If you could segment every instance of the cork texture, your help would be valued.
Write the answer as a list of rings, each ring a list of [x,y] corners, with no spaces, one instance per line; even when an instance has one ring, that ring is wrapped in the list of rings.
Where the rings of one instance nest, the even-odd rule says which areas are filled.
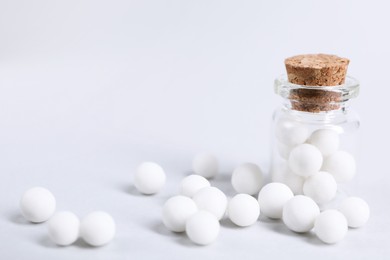
[[[288,58],[285,61],[286,68],[289,82],[300,85],[316,87],[327,86],[336,86],[344,84],[346,76],[349,60],[345,58],[341,58],[335,55],[319,54],[308,54],[306,55],[300,55]],[[298,89],[291,90],[289,98],[291,102],[292,109],[302,111],[316,113],[327,111],[336,110],[340,108],[340,103],[342,98],[342,94],[336,91],[316,89]]]
[[[334,55],[320,54],[308,54],[304,55],[298,55],[286,59],[285,62],[289,82],[296,84],[310,86],[336,86],[344,83],[349,62],[348,59],[339,57]]]

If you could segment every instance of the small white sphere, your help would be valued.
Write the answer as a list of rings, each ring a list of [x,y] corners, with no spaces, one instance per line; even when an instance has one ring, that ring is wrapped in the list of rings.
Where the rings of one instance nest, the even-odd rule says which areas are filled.
[[[24,192],[20,202],[20,206],[21,212],[25,219],[29,221],[34,223],[38,223],[46,221],[54,214],[56,206],[56,201],[54,195],[48,190],[42,187],[34,187]]]
[[[114,237],[116,230],[116,226],[114,220],[108,213],[101,211],[95,211],[90,213],[83,218],[81,222],[80,229],[80,234],[83,239],[87,243],[92,246],[102,246],[110,242]]]
[[[180,194],[184,196],[191,197],[193,197],[197,191],[198,192],[201,189],[205,187],[210,187],[210,183],[207,179],[202,176],[193,174],[186,177],[181,181],[180,186]]]
[[[288,160],[288,164],[291,170],[296,174],[303,177],[307,177],[319,171],[322,165],[323,160],[321,152],[314,146],[310,144],[301,144],[294,148],[291,152]]]
[[[227,206],[228,201],[226,196],[222,191],[215,187],[205,187],[198,191],[193,197],[194,202],[195,202],[198,207],[199,210],[205,210],[210,212],[216,216],[218,220],[222,219],[222,218],[225,214]]]
[[[290,200],[284,205],[283,212],[283,221],[287,227],[291,230],[295,232],[301,233],[310,231],[313,228],[315,220],[320,213],[320,210],[317,204],[310,198],[306,196],[301,195],[297,195]]]
[[[256,222],[260,214],[260,210],[258,201],[250,195],[246,194],[236,194],[230,201],[228,207],[228,215],[230,220],[235,224],[242,227],[250,226]]]
[[[346,236],[348,229],[347,221],[344,215],[338,211],[333,209],[329,209],[324,211],[320,213],[320,215],[316,218],[314,226],[315,232],[318,238],[325,243],[329,244],[333,244],[338,242],[342,240]]]
[[[352,180],[355,175],[356,171],[356,163],[354,158],[350,153],[343,151],[337,151],[325,159],[322,168],[322,170],[326,171],[332,174],[338,183],[339,182],[347,182],[351,180]]]
[[[161,166],[153,162],[142,162],[138,167],[134,179],[134,184],[138,191],[144,194],[154,194],[160,191],[163,187],[165,185],[166,177],[165,173]]]
[[[48,232],[49,236],[54,243],[58,245],[65,246],[69,245],[73,243],[78,239],[79,235],[80,226],[80,222],[78,218],[74,213],[67,211],[61,211],[63,212],[58,212],[51,217],[48,222]]]
[[[196,174],[200,175],[208,179],[216,176],[218,172],[218,161],[214,155],[207,153],[203,153],[201,154],[197,154],[193,160],[192,166],[193,170]]]
[[[340,208],[339,206],[339,211],[346,217],[348,224],[349,227],[354,228],[358,228],[364,226],[368,220],[370,216],[370,209],[368,205],[363,199],[356,197],[349,197],[342,202]]]
[[[328,156],[332,154],[338,150],[340,142],[339,134],[335,131],[331,129],[319,129],[312,133],[312,134],[309,140],[310,143],[315,146],[319,149],[323,156]]]
[[[231,179],[232,187],[239,193],[244,193],[252,195],[257,194],[260,190],[263,185],[263,173],[260,168],[256,164],[250,163],[244,163],[236,168],[233,172]]]
[[[282,183],[273,182],[275,183],[270,183],[264,186],[259,193],[258,200],[260,208],[261,213],[270,218],[277,219],[282,218],[283,209],[284,205],[294,196],[292,192],[288,186]]]
[[[315,202],[320,204],[331,201],[336,196],[337,190],[337,184],[333,176],[329,173],[320,171],[306,179],[304,183],[303,190],[303,194],[313,199]]]
[[[218,220],[215,215],[207,211],[200,210],[189,218],[186,223],[186,233],[190,240],[199,245],[208,245],[212,243],[217,239],[219,232],[220,228],[220,224]]]
[[[279,140],[283,143],[288,146],[293,146],[301,144],[305,142],[308,138],[310,134],[309,129],[305,126],[304,125],[285,118],[282,118],[277,122],[275,132],[276,130],[276,135]]]
[[[186,196],[179,195],[170,198],[166,202],[163,207],[163,211],[162,218],[164,225],[170,230],[174,232],[185,232],[185,224],[188,218],[192,215],[198,211],[197,207],[194,201]]]

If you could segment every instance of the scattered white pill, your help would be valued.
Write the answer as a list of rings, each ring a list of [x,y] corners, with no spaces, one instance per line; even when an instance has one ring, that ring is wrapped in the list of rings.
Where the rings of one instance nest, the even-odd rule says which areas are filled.
[[[203,153],[201,154],[197,154],[193,160],[192,166],[195,173],[204,177],[208,179],[216,176],[218,172],[218,161],[214,155],[207,153]]]
[[[205,187],[210,187],[210,183],[207,179],[202,176],[193,174],[186,177],[181,181],[180,186],[180,194],[184,196],[191,197],[193,197],[197,191],[198,192],[201,189]]]
[[[339,242],[346,236],[348,229],[347,221],[344,215],[338,211],[333,209],[322,211],[315,221],[314,228],[316,234],[319,239],[325,243],[329,244],[333,244]]]
[[[350,153],[343,151],[337,151],[325,159],[322,168],[322,170],[326,171],[332,174],[338,183],[339,182],[347,182],[351,180],[352,180],[355,175],[356,171],[356,163],[354,158]]]
[[[54,214],[56,206],[56,201],[54,195],[50,191],[45,188],[41,187],[34,187],[24,192],[20,202],[20,206],[21,212],[25,219],[29,221],[34,223],[38,223],[46,221]]]
[[[222,191],[215,187],[205,187],[198,191],[193,197],[194,202],[195,202],[198,207],[199,210],[205,210],[210,212],[216,216],[218,220],[222,219],[222,218],[225,214],[227,207],[227,197]]]
[[[263,173],[260,168],[256,164],[250,163],[244,163],[239,166],[234,170],[231,178],[231,182],[234,189],[239,193],[244,193],[252,195],[257,194],[260,190],[263,185],[264,180],[263,179]]]
[[[166,180],[166,176],[164,171],[161,166],[153,162],[142,162],[138,167],[135,174],[134,179],[134,184],[138,191],[144,194],[154,194],[158,192],[162,189],[164,185]]]
[[[348,224],[349,227],[354,228],[358,228],[364,226],[368,220],[370,216],[370,209],[368,205],[363,199],[356,197],[349,197],[342,202],[340,208],[339,206],[339,211],[346,217]]]
[[[328,202],[335,198],[337,191],[337,184],[333,176],[329,173],[321,171],[309,177],[308,177],[304,183],[303,190],[303,194],[313,199],[315,202],[320,204]]]
[[[293,146],[301,144],[305,142],[308,138],[310,134],[309,129],[305,126],[304,125],[285,118],[282,118],[277,122],[275,132],[276,130],[276,135],[279,140],[283,143],[288,146]]]
[[[306,196],[301,195],[297,195],[291,199],[284,205],[283,212],[283,221],[287,227],[291,230],[295,232],[301,233],[310,231],[313,228],[315,220],[320,213],[320,210],[317,204],[310,198]]]
[[[301,144],[294,148],[291,152],[288,160],[288,164],[291,170],[296,174],[303,177],[307,177],[319,171],[322,165],[323,160],[321,152],[314,146],[310,144]]]
[[[85,216],[82,220],[80,226],[80,235],[84,240],[87,243],[92,246],[102,246],[110,242],[114,237],[116,230],[116,226],[114,221],[112,217],[108,213],[101,211],[94,211]]]
[[[179,195],[171,198],[167,200],[163,207],[163,212],[162,217],[164,225],[170,230],[176,232],[185,232],[185,224],[188,218],[192,215],[198,211],[197,206],[193,200],[185,196]]]
[[[49,236],[54,243],[58,245],[65,246],[69,245],[73,243],[78,239],[79,235],[80,226],[80,222],[78,218],[74,213],[67,211],[61,211],[63,212],[58,212],[53,215],[49,220],[47,226],[48,224],[48,232]]]
[[[260,214],[260,210],[258,201],[250,195],[246,194],[237,194],[229,201],[228,210],[228,215],[230,220],[235,224],[242,227],[250,226],[256,222]]]
[[[194,214],[187,220],[186,225],[186,233],[190,240],[199,245],[208,245],[212,243],[217,239],[219,232],[220,228],[220,224],[218,220],[215,215],[207,211],[201,210]]]
[[[335,131],[331,129],[320,129],[313,132],[308,141],[319,149],[323,156],[328,156],[332,154],[338,150],[340,141],[339,134]]]
[[[258,200],[260,208],[261,213],[270,218],[277,219],[282,218],[283,209],[284,205],[294,196],[292,192],[288,186],[282,183],[278,183],[270,183],[264,186],[259,193]]]

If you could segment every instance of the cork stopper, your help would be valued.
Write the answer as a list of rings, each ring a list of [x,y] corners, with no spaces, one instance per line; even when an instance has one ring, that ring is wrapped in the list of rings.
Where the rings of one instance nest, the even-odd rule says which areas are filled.
[[[341,93],[336,91],[326,90],[321,89],[322,86],[330,87],[331,86],[337,86],[344,84],[346,76],[349,61],[350,60],[333,55],[321,54],[308,54],[290,57],[285,60],[285,64],[289,82],[294,84],[311,87],[309,88],[299,88],[291,91],[290,97],[292,108],[296,110],[316,113],[326,111],[340,109]],[[314,88],[318,86],[318,90]]]
[[[313,86],[335,86],[343,84],[345,80],[347,69],[349,63],[348,59],[339,57],[334,55],[320,54],[307,54],[305,55],[300,55],[291,57],[286,59],[285,62],[289,82],[300,85]]]

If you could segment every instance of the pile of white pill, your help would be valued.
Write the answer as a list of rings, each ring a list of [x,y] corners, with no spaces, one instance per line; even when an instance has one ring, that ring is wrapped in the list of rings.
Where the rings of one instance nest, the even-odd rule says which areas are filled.
[[[352,180],[356,173],[356,162],[354,156],[346,151],[340,150],[340,137],[338,132],[329,126],[329,128],[317,129],[311,133],[309,128],[303,124],[286,118],[280,118],[276,125],[275,133],[277,138],[277,147],[281,160],[281,165],[274,166],[273,171],[273,181],[283,182],[292,189],[295,195],[303,194],[311,198],[319,204],[324,204],[334,199],[337,193],[338,183],[344,183]]]
[[[54,243],[60,246],[67,246],[72,244],[80,237],[88,244],[92,246],[102,246],[110,242],[115,237],[116,226],[112,217],[107,213],[103,211],[95,211],[88,214],[80,221],[78,217],[73,212],[67,211],[63,211],[55,212],[56,208],[56,200],[53,194],[45,188],[41,187],[34,187],[26,190],[20,201],[20,210],[25,219],[33,223],[38,223],[47,222],[48,236]]]
[[[320,205],[333,199],[337,190],[337,181],[332,174],[323,170],[323,157],[325,153],[327,160],[335,153],[337,158],[338,139],[333,139],[337,137],[332,131],[317,131],[312,134],[312,144],[304,143],[309,137],[308,131],[301,127],[292,134],[283,138],[295,146],[290,152],[288,165],[295,170],[288,173],[292,176],[289,183],[274,182],[264,185],[264,175],[262,171],[255,163],[245,163],[239,166],[232,172],[231,183],[237,194],[230,199],[219,189],[211,185],[208,179],[215,177],[218,172],[218,162],[215,156],[208,154],[197,155],[193,161],[193,174],[182,179],[179,185],[179,194],[168,199],[163,206],[162,213],[162,221],[166,228],[174,232],[185,232],[191,241],[199,245],[207,245],[213,243],[217,238],[220,231],[220,221],[224,218],[229,218],[231,222],[240,227],[246,227],[255,224],[261,214],[272,219],[282,219],[287,228],[297,233],[304,233],[313,230],[319,239],[325,243],[332,244],[341,241],[347,233],[348,227],[355,228],[363,226],[369,219],[369,207],[365,201],[356,197],[349,197],[342,202],[338,209],[328,209],[321,212]],[[144,183],[138,183],[135,187],[148,187],[154,183],[152,176],[157,176],[163,173],[162,168],[157,166],[148,168],[148,172],[137,171],[136,178]],[[304,195],[298,194],[291,189],[288,184],[293,184],[295,191],[300,187]],[[336,163],[329,163],[331,169],[339,169]],[[322,141],[323,136],[330,138],[329,142]],[[149,178],[140,178],[139,174],[146,174]],[[157,177],[165,180],[165,174]],[[141,188],[140,192],[145,193]],[[253,195],[258,195],[256,199]],[[318,149],[314,144],[318,145]]]
[[[280,170],[280,181],[266,184],[263,172],[256,164],[250,163],[241,164],[232,172],[231,185],[237,193],[230,199],[217,187],[211,185],[208,179],[215,177],[219,171],[218,160],[211,154],[198,154],[193,161],[193,174],[183,178],[178,186],[178,194],[168,199],[162,207],[162,222],[171,232],[185,232],[191,241],[199,245],[209,245],[218,239],[220,228],[220,220],[227,218],[238,227],[247,227],[255,224],[261,214],[271,219],[282,219],[287,228],[297,233],[304,233],[313,230],[319,239],[325,243],[332,244],[341,241],[346,235],[349,228],[360,228],[368,221],[370,213],[368,204],[359,197],[350,197],[344,200],[337,209],[320,210],[321,205],[335,198],[337,190],[337,183],[350,180],[355,173],[355,162],[353,157],[346,152],[338,150],[339,144],[338,135],[332,129],[317,130],[310,135],[308,130],[300,125],[290,133],[283,136],[283,131],[277,132],[289,152],[287,163]],[[74,213],[67,211],[56,212],[56,199],[50,191],[41,187],[34,187],[24,193],[20,202],[21,213],[29,222],[38,223],[47,221],[48,235],[55,244],[62,246],[71,245],[80,237],[91,246],[102,246],[110,242],[115,237],[116,223],[108,213],[101,211],[91,212],[80,221]],[[133,184],[142,194],[155,194],[162,190],[166,181],[166,174],[161,166],[153,162],[142,162],[135,172]],[[296,127],[290,122],[284,122],[283,127],[291,128]]]
[[[229,200],[225,194],[219,189],[211,185],[208,179],[215,177],[218,172],[218,161],[214,155],[204,153],[196,156],[193,161],[193,174],[182,179],[179,185],[179,194],[168,199],[163,206],[162,215],[162,221],[168,230],[175,232],[185,232],[190,240],[199,245],[207,245],[212,243],[217,239],[220,229],[220,222],[226,215],[235,225],[243,227],[253,225],[257,221],[260,214],[260,207],[258,201],[251,195],[258,193],[263,185],[263,173],[257,165],[249,163],[243,164],[236,168],[232,175],[231,181],[234,189],[239,193]],[[152,172],[149,175],[158,174],[158,171]],[[144,186],[149,186],[145,182]]]

